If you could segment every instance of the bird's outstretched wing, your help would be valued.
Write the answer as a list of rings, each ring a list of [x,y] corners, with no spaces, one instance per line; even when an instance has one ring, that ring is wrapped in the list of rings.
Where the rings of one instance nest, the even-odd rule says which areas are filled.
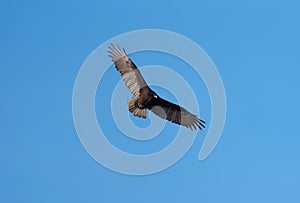
[[[146,82],[137,68],[137,67],[131,60],[127,55],[124,49],[119,48],[119,47],[112,44],[109,46],[109,50],[108,53],[115,65],[117,70],[119,71],[122,77],[125,84],[133,96],[138,97],[140,93],[139,94],[139,90],[143,87],[147,86]]]
[[[204,123],[205,125],[205,122],[182,107],[178,105],[172,103],[159,97],[158,97],[155,102],[153,106],[150,109],[153,113],[162,118],[172,122],[186,127],[192,130],[200,129],[205,128]]]

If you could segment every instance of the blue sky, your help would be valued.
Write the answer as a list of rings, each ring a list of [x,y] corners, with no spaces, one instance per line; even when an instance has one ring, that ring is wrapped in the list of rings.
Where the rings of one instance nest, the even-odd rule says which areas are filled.
[[[0,22],[1,66],[0,81],[1,95],[0,133],[1,137],[0,152],[0,202],[7,202],[197,202],[300,202],[300,157],[298,121],[300,96],[299,89],[300,1],[267,0],[241,1],[183,1],[163,2],[154,0],[149,2],[135,1],[122,2],[114,1],[5,1],[0,2]],[[215,150],[206,160],[199,162],[197,158],[206,131],[200,132],[190,151],[177,163],[169,169],[154,175],[138,177],[118,174],[107,169],[96,162],[86,151],[81,144],[74,127],[72,115],[72,93],[76,75],[87,56],[103,42],[121,33],[144,28],[165,29],[185,35],[200,45],[211,58],[217,67],[223,80],[227,96],[227,118],[223,134]],[[149,55],[136,54],[132,56],[137,64],[146,65],[157,57],[158,61],[172,64],[175,70],[179,70],[180,62],[163,60],[154,54]],[[209,118],[209,99],[205,90],[197,89],[203,102],[203,116]],[[131,148],[134,144],[113,138],[114,144],[125,150],[144,150]],[[154,151],[173,139],[166,136],[160,144],[147,146],[146,150]],[[120,76],[111,69],[112,83],[116,83]],[[161,94],[172,99],[168,92],[158,88]],[[101,107],[99,103],[97,107],[100,116]],[[195,83],[196,78],[191,78],[191,84]]]

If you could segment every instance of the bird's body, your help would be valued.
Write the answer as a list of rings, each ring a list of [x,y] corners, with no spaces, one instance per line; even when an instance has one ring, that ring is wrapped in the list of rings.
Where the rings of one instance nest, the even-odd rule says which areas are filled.
[[[137,100],[136,102],[138,107],[141,108],[148,108],[148,110],[151,105],[152,102],[153,104],[153,98],[154,100],[157,96],[157,95],[152,89],[147,86],[143,87],[139,90],[140,95]]]
[[[136,66],[127,55],[124,49],[111,45],[108,52],[117,69],[120,73],[127,87],[131,93],[135,98],[128,99],[128,107],[129,111],[133,113],[133,115],[141,118],[146,118],[147,109],[151,111],[158,116],[162,118],[177,124],[182,125],[189,128],[193,130],[205,128],[204,127],[205,122],[189,112],[181,106],[172,103],[158,96],[147,84],[139,71]]]
[[[139,90],[139,96],[135,98],[129,99],[128,100],[128,107],[130,112],[134,113],[134,115],[142,118],[146,118],[147,109],[149,109],[150,111],[152,104],[153,106],[154,98],[155,97],[157,97],[156,93],[153,91],[147,86],[143,87]]]

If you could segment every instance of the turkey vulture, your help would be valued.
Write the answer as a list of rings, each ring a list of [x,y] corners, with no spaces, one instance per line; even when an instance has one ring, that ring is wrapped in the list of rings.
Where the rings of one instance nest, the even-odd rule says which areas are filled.
[[[128,108],[131,113],[135,116],[142,118],[146,118],[147,109],[148,109],[158,116],[162,118],[172,122],[186,127],[192,130],[203,129],[205,122],[182,107],[178,105],[172,103],[160,97],[148,86],[137,67],[128,56],[125,51],[124,48],[122,49],[115,45],[111,44],[108,51],[110,57],[114,63],[117,70],[119,71],[126,86],[135,98],[128,99]]]

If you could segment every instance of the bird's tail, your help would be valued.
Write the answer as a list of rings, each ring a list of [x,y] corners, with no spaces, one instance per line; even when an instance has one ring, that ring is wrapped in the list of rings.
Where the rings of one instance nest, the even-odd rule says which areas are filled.
[[[146,108],[142,109],[140,109],[136,106],[135,101],[136,103],[137,98],[131,98],[133,99],[128,99],[128,107],[129,111],[133,113],[135,117],[136,116],[142,118],[146,118],[147,109]]]
[[[138,98],[130,98],[132,99],[128,99],[128,109],[131,113],[135,111],[134,110],[138,107],[136,107],[135,103],[137,99]]]

